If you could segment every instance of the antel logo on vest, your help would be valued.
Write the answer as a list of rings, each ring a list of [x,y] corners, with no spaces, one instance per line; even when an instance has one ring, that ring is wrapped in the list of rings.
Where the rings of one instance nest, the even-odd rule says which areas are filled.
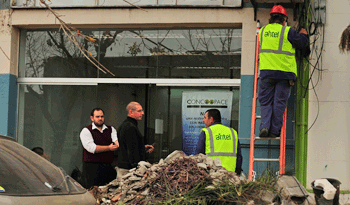
[[[216,140],[231,140],[231,135],[227,135],[221,134],[220,133],[214,137],[216,137]]]
[[[227,100],[225,99],[217,100],[219,99],[189,99],[186,101],[188,105],[209,105],[207,104],[216,105],[227,105]]]
[[[267,31],[268,32],[264,32],[264,37],[271,37],[275,38],[279,37],[279,32],[275,32]]]

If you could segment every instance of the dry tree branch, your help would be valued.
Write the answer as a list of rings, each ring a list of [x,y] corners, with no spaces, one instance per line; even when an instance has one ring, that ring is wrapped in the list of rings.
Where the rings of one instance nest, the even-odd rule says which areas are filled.
[[[149,12],[147,10],[143,9],[140,7],[131,3],[126,0],[122,0],[125,2],[129,4],[142,10],[146,12]]]
[[[0,49],[8,60],[13,64],[14,64],[10,59],[3,49],[2,48],[0,45]]]
[[[95,58],[92,55],[89,51],[84,48],[76,38],[77,36],[81,36],[96,46],[98,46],[94,43],[96,40],[88,36],[82,34],[79,30],[74,28],[75,27],[70,26],[60,18],[60,16],[54,11],[51,8],[45,1],[46,0],[40,0],[41,3],[55,16],[56,20],[58,20],[60,24],[60,29],[58,30],[62,30],[65,34],[70,42],[74,43],[87,60],[88,60],[97,68],[101,71],[106,74],[107,72],[113,76],[116,76],[104,66]]]

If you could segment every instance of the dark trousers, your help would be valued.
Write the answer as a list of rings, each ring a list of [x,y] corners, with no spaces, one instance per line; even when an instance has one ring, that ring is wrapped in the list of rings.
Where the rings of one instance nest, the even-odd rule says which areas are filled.
[[[102,186],[107,184],[115,179],[116,179],[116,170],[108,163],[100,163],[88,162],[84,162],[83,165],[83,176],[85,180],[85,188],[88,189],[94,186]]]
[[[278,136],[280,135],[280,131],[283,123],[283,114],[285,110],[290,93],[291,87],[288,80],[276,79],[272,79],[266,78],[268,79],[260,79],[259,84],[258,98],[260,103],[261,111],[261,119],[260,130],[264,128],[268,128],[270,132]]]

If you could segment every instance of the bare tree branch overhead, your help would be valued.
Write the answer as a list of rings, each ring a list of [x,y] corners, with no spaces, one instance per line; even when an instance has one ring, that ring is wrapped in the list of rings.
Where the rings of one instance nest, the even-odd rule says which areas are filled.
[[[85,58],[89,60],[93,65],[101,71],[106,74],[107,73],[111,74],[112,76],[116,76],[115,75],[100,63],[97,59],[92,56],[91,52],[85,49],[83,45],[78,41],[77,37],[80,36],[87,40],[91,42],[96,46],[98,45],[94,43],[97,41],[93,38],[83,34],[77,29],[69,25],[64,21],[61,19],[59,14],[51,9],[51,7],[47,4],[45,0],[40,0],[41,4],[43,4],[55,17],[60,23],[60,30],[62,30],[69,40],[78,48]]]

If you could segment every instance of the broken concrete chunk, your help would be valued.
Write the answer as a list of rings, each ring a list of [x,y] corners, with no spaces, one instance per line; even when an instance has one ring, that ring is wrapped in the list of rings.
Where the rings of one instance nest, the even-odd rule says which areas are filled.
[[[323,191],[324,191],[323,196],[326,200],[332,200],[334,197],[337,190],[336,189],[327,179],[318,179],[314,181],[314,186],[317,187],[317,186],[322,187]]]
[[[134,194],[132,195],[137,194],[137,191],[133,190],[132,190],[130,190],[126,193],[129,194]]]
[[[135,176],[134,176],[133,176],[128,179],[132,182],[133,181],[139,181],[143,178]]]
[[[137,182],[132,185],[131,185],[133,190],[137,190],[141,189],[147,185],[147,182],[145,181],[143,182]]]
[[[157,174],[154,172],[153,172],[149,175],[149,179],[153,179],[157,177]]]
[[[147,170],[147,167],[143,165],[140,165],[138,169],[135,171],[135,175],[142,177],[143,177]]]
[[[149,194],[150,188],[148,188],[142,192],[141,195],[146,196]]]
[[[253,200],[251,200],[247,202],[247,205],[254,205],[255,204]]]
[[[216,167],[222,167],[221,160],[219,158],[215,158],[213,162]]]
[[[140,166],[144,166],[148,168],[150,168],[152,166],[149,162],[143,161],[141,161],[137,164]]]
[[[220,177],[221,175],[222,177],[222,174],[217,172],[210,172],[210,174],[209,174],[212,179],[215,179]]]
[[[124,175],[122,178],[124,180],[134,175],[133,174],[132,172],[129,173]]]
[[[158,167],[157,165],[153,165],[150,167],[150,171],[153,172],[157,171]]]
[[[165,164],[163,159],[160,159],[159,163],[158,161],[158,166],[164,166]]]
[[[166,157],[164,161],[167,163],[168,163],[174,160],[175,159],[179,158],[180,157],[185,157],[186,155],[183,151],[177,150],[176,150],[170,154]]]
[[[262,190],[261,192],[260,190],[259,196],[260,194],[260,199],[263,203],[264,204],[269,204],[273,203],[273,201],[275,197],[276,194],[271,191],[267,190]]]
[[[215,189],[215,186],[210,185],[205,188],[207,189]]]
[[[207,165],[203,163],[198,163],[197,165],[198,167],[206,170],[207,169]]]
[[[213,159],[209,157],[207,157],[206,160],[206,164],[211,167],[213,167]]]
[[[309,204],[311,205],[316,204],[315,200],[311,197],[309,197],[309,195],[307,191],[303,186],[296,178],[297,177],[284,175],[280,177],[279,177],[278,181],[277,181],[275,189],[280,197],[280,201],[284,202],[284,204],[289,204],[293,205],[296,204]]]

